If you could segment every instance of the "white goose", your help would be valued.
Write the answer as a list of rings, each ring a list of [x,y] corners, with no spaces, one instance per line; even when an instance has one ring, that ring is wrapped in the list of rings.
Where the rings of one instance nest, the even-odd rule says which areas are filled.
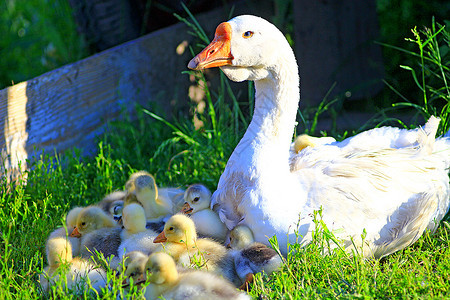
[[[432,116],[423,129],[408,130],[386,127],[370,130],[343,141],[306,148],[297,154],[290,154],[290,147],[293,135],[299,99],[299,78],[296,60],[293,52],[283,35],[275,26],[258,17],[245,15],[220,24],[210,45],[189,62],[188,68],[197,70],[219,66],[229,79],[236,81],[251,80],[255,82],[256,98],[253,118],[245,134],[229,159],[211,203],[229,229],[233,228],[238,224],[246,224],[253,231],[256,241],[268,244],[267,236],[277,235],[281,251],[286,255],[288,242],[310,243],[314,225],[312,213],[322,207],[323,220],[331,230],[350,247],[352,238],[361,245],[365,256],[382,257],[408,246],[419,238],[426,228],[435,229],[448,210],[450,193],[448,171],[450,163],[450,136],[434,139],[439,120]],[[361,234],[366,231],[365,243],[361,243]]]

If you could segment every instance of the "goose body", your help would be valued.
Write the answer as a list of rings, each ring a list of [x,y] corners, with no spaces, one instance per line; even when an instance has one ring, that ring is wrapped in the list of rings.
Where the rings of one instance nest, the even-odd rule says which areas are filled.
[[[322,210],[322,219],[330,230],[349,247],[353,246],[351,238],[367,257],[382,257],[406,247],[417,240],[426,228],[434,230],[449,208],[449,193],[450,137],[434,138],[440,120],[432,116],[423,128],[408,130],[386,127],[366,131],[344,141],[308,147],[297,153],[290,151],[299,99],[299,78],[296,60],[293,52],[283,35],[276,27],[259,17],[245,15],[234,18],[219,25],[212,43],[190,61],[188,67],[196,70],[219,66],[229,79],[236,81],[252,80],[255,84],[255,109],[252,120],[246,132],[230,157],[213,196],[211,205],[231,231],[237,224],[245,224],[251,229],[257,241],[268,245],[267,237],[276,235],[282,252],[286,255],[288,242],[306,244],[312,241],[311,233],[315,228],[313,217],[315,211]],[[365,240],[361,241],[361,235],[365,230]]]
[[[220,242],[224,242],[227,234],[228,230],[224,223],[220,219],[217,213],[210,209],[211,197],[211,193],[208,188],[201,184],[193,184],[187,188],[184,194],[184,199],[185,203],[183,207],[183,212],[189,214],[194,223],[199,236],[211,238]]]

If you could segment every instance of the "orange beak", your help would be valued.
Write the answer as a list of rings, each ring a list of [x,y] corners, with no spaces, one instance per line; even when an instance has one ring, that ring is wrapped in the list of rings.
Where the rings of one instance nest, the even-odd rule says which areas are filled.
[[[79,232],[77,227],[75,227],[72,232],[71,231],[70,237],[75,237],[79,238],[81,237],[81,233]]]
[[[214,40],[202,51],[189,62],[188,68],[195,70],[199,70],[208,68],[224,66],[225,65],[231,65],[234,57],[231,53],[231,25],[227,22],[222,22],[217,28],[215,34]]]
[[[189,214],[192,213],[193,209],[194,208],[191,208],[188,202],[185,202],[185,203],[182,208],[181,212],[185,214]]]
[[[143,274],[141,274],[136,280],[136,284],[140,284],[146,281],[146,280]]]
[[[167,240],[166,235],[165,237],[165,233],[163,230],[154,240],[153,242],[155,243],[159,243],[166,242]]]

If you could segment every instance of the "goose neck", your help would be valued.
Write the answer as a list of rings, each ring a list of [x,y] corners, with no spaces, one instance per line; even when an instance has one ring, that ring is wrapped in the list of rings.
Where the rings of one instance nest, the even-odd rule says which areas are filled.
[[[254,141],[255,145],[261,146],[263,145],[269,148],[279,148],[278,155],[284,153],[288,158],[290,145],[293,136],[299,99],[299,82],[296,64],[292,70],[284,70],[281,68],[272,72],[273,75],[263,80],[255,81],[255,87],[256,91],[254,116],[244,137]]]

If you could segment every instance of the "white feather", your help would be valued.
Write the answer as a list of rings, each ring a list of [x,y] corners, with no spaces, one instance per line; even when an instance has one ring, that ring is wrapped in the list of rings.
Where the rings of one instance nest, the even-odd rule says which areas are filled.
[[[295,155],[290,150],[299,98],[299,82],[297,64],[293,53],[282,33],[267,21],[253,16],[241,16],[228,21],[232,29],[231,40],[232,66],[220,67],[232,81],[254,80],[256,90],[255,111],[248,129],[231,156],[221,177],[211,205],[230,230],[242,222],[251,228],[257,241],[268,244],[267,237],[277,235],[281,251],[286,255],[288,242],[298,242],[305,244],[311,242],[311,231],[315,229],[312,215],[315,210],[323,209],[323,220],[348,246],[365,231],[364,255],[381,257],[406,247],[418,239],[426,228],[433,229],[448,211],[450,193],[448,171],[450,163],[450,138],[434,138],[440,120],[432,116],[423,128],[408,130],[386,127],[370,130],[343,141],[306,148]],[[242,38],[242,32],[253,31],[253,37],[246,39]]]

